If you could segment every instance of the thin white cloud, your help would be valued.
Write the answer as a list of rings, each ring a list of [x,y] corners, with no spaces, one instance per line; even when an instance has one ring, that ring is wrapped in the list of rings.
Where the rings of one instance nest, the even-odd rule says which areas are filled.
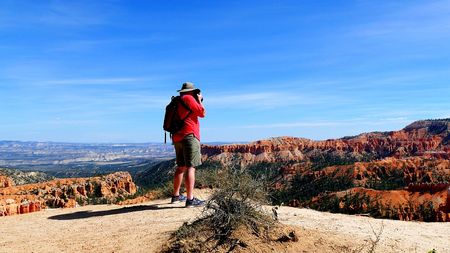
[[[372,119],[358,118],[347,120],[323,121],[313,121],[315,120],[307,121],[308,120],[297,122],[287,122],[271,124],[261,124],[249,125],[235,126],[230,128],[245,129],[272,129],[283,128],[306,127],[321,127],[340,126],[369,125],[384,125],[388,123],[404,123],[406,124],[412,121],[404,117],[397,117],[395,118],[388,118]]]
[[[145,81],[146,79],[142,78],[130,77],[120,77],[118,78],[104,78],[82,79],[71,79],[53,80],[43,81],[43,83],[52,84],[64,84],[81,85],[102,84],[115,84],[128,83]]]
[[[170,98],[164,99],[158,96],[143,94],[127,94],[123,92],[115,92],[111,93],[105,93],[100,96],[81,94],[75,94],[65,95],[55,98],[50,102],[56,106],[48,106],[39,110],[40,113],[44,113],[56,115],[73,115],[79,118],[84,118],[99,117],[137,112],[148,112],[157,109],[162,112],[166,105],[170,102]]]
[[[341,97],[301,93],[293,91],[294,92],[251,92],[236,94],[228,94],[220,95],[218,94],[205,96],[206,101],[205,103],[208,107],[227,108],[247,108],[249,107],[259,109],[264,109],[288,106],[291,105],[309,105],[333,102],[334,103],[344,103],[349,99],[339,98]]]
[[[101,123],[101,121],[100,120],[88,119],[69,119],[55,118],[53,119],[45,120],[27,121],[19,123],[12,123],[2,124],[0,125],[0,129],[21,128],[29,128],[44,127],[67,126],[90,126]]]
[[[0,6],[4,12],[0,12],[0,28],[16,29],[18,27],[33,27],[40,26],[65,27],[82,27],[103,25],[108,23],[111,16],[114,12],[116,8],[111,2],[89,1],[52,1],[48,2],[40,1],[32,1],[25,4],[6,4],[0,3]]]
[[[125,45],[144,45],[148,47],[150,43],[160,43],[172,41],[176,39],[175,37],[167,35],[164,36],[160,34],[154,34],[146,37],[136,38],[115,38],[93,39],[89,39],[75,40],[56,42],[58,43],[48,49],[49,52],[74,51],[81,51],[95,49],[102,47],[108,46],[112,46],[116,45],[122,47]]]
[[[450,6],[448,1],[423,1],[416,5],[406,5],[398,11],[386,14],[380,17],[377,21],[359,26],[355,34],[366,37],[393,37],[401,39],[408,39],[412,37],[428,40],[432,37],[448,37],[450,29]]]

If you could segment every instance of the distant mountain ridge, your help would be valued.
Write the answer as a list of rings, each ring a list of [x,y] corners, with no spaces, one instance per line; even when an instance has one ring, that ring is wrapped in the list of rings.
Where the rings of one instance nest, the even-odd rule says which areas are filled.
[[[325,152],[329,155],[350,157],[356,161],[369,161],[375,159],[380,159],[386,157],[399,157],[418,156],[425,155],[444,158],[450,158],[450,119],[417,121],[398,131],[364,133],[353,137],[347,137],[339,139],[332,139],[321,141],[315,141],[303,138],[285,137],[274,138],[253,142],[248,144],[215,146],[203,145],[202,152],[206,159],[211,159],[223,162],[234,160],[239,160],[243,166],[245,163],[260,162],[303,161],[310,157],[314,157],[321,153]],[[226,157],[228,153],[232,157]]]

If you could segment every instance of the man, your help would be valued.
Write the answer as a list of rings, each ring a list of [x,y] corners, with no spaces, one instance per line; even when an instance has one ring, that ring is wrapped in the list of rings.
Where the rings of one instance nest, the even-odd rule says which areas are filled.
[[[181,118],[186,118],[183,128],[172,136],[172,140],[175,147],[177,167],[174,177],[172,199],[171,203],[186,201],[186,207],[194,207],[204,205],[204,201],[194,197],[193,192],[195,181],[195,167],[201,165],[199,117],[204,118],[206,112],[202,103],[202,96],[199,89],[196,89],[192,83],[188,82],[182,84],[181,90],[178,90],[183,104],[178,106],[178,113]],[[185,184],[187,196],[180,195],[180,188],[185,172],[187,172]]]

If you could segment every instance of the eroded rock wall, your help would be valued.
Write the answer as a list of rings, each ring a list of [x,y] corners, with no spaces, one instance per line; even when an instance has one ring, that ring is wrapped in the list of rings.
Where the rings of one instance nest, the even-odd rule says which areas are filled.
[[[14,183],[12,179],[10,177],[3,175],[0,174],[0,188],[9,187],[14,185]]]
[[[37,211],[47,207],[62,208],[74,207],[78,204],[97,203],[113,203],[121,201],[127,197],[136,193],[136,187],[129,172],[117,172],[102,177],[84,178],[58,179],[43,183],[14,186],[0,188],[0,216],[19,214]]]

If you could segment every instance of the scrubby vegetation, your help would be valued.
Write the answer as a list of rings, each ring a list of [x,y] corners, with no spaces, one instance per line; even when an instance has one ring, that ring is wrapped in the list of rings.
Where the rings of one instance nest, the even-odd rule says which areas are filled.
[[[356,162],[366,162],[374,160],[376,158],[375,155],[371,154],[357,155],[359,156],[348,154],[339,154],[332,152],[318,152],[311,154],[310,158],[311,166],[311,171],[318,171],[329,166],[344,165],[348,165],[353,164]]]
[[[279,243],[284,240],[291,241],[297,241],[295,231],[280,234],[280,225],[262,208],[262,204],[267,203],[268,195],[262,182],[257,180],[244,170],[231,169],[217,170],[218,176],[215,181],[218,187],[214,191],[203,212],[202,216],[192,223],[186,223],[178,230],[174,233],[168,247],[162,252],[229,252],[238,248],[246,249],[252,251],[252,244],[257,239],[266,243],[261,246],[268,247],[274,243]]]
[[[393,170],[391,174],[385,174],[387,173],[380,174],[378,178],[370,177],[365,186],[367,188],[369,188],[379,190],[391,190],[400,189],[406,186],[407,186],[404,180],[404,174],[402,170]],[[383,167],[379,169],[382,170],[386,171],[387,170]]]
[[[159,163],[155,165],[153,165],[134,176],[134,182],[141,187],[147,189],[155,189],[164,187],[167,183],[173,179],[173,174],[175,170],[176,164],[175,159],[171,160],[165,161]]]
[[[297,174],[287,188],[278,190],[273,190],[271,195],[273,203],[276,204],[287,203],[291,200],[295,199],[301,202],[301,203],[305,203],[310,200],[314,197],[322,193],[332,192],[344,190],[351,188],[354,186],[352,178],[348,176],[342,175],[331,175],[327,176],[317,177],[316,178],[314,174],[310,174]]]
[[[321,211],[327,211],[335,213],[356,214],[364,213],[374,217],[381,217],[380,206],[378,201],[371,198],[368,195],[359,193],[353,193],[347,192],[344,196],[340,198],[334,194],[325,194],[319,197],[319,200],[311,203],[310,206],[312,208]]]
[[[173,160],[165,161],[152,166],[146,170],[139,173],[134,177],[134,182],[141,188],[145,189],[146,191],[151,190],[160,190],[161,192],[165,192],[169,190],[172,186],[171,185],[173,178],[174,173],[176,169],[176,162],[174,158]],[[196,168],[196,187],[202,188],[207,187],[212,187],[216,185],[216,176],[218,170],[222,168],[222,165],[218,162],[206,161],[201,165]]]

